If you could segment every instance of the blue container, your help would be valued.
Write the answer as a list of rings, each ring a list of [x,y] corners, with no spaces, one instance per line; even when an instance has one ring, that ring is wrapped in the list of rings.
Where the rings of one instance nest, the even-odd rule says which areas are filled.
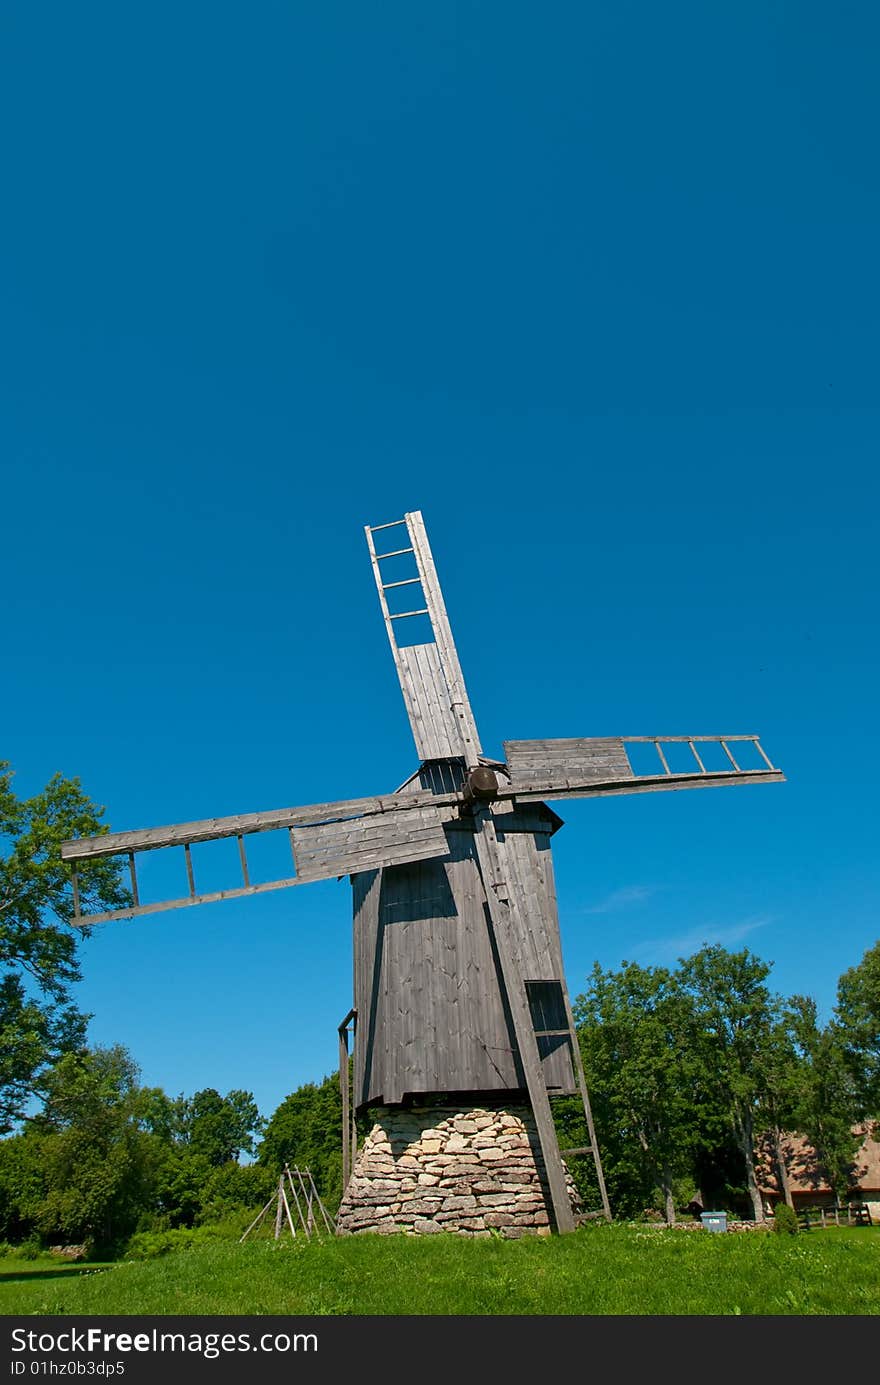
[[[704,1211],[701,1215],[702,1224],[704,1229],[711,1232],[727,1232],[727,1214],[723,1211]]]

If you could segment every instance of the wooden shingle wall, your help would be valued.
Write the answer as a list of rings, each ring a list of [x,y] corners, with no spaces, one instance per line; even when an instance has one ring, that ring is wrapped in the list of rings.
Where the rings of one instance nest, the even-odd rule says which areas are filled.
[[[472,831],[464,824],[446,823],[447,853],[442,859],[425,860],[354,875],[354,987],[358,1021],[355,1048],[355,1104],[401,1102],[408,1094],[521,1091],[524,1085],[487,920],[485,895],[475,856]],[[497,820],[508,883],[516,905],[511,912],[515,948],[525,980],[563,980],[561,950],[548,838],[555,819],[531,804],[521,813],[499,810]],[[568,1054],[549,1044],[545,1073],[552,1090],[575,1091]]]

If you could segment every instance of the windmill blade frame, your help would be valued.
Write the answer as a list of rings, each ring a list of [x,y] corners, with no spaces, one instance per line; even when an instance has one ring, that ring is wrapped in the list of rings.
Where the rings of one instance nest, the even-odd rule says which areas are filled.
[[[756,735],[741,735],[574,738],[504,742],[509,781],[500,792],[523,802],[726,786],[735,784],[785,782],[785,775],[772,764]],[[628,745],[653,745],[658,755],[660,773],[636,773],[626,749]],[[671,770],[663,746],[688,745],[697,768],[681,772]],[[740,766],[730,748],[730,743],[750,743],[765,764],[760,768],[750,769]],[[720,746],[731,766],[730,770],[707,769],[696,747],[700,745]]]
[[[481,751],[475,720],[468,697],[421,511],[407,512],[403,520],[364,528],[385,625],[417,751],[422,761],[462,758],[469,768],[478,765]],[[415,644],[400,644],[397,635],[397,622],[427,615],[433,635],[432,641]],[[384,583],[383,561],[411,556],[414,574],[400,580]],[[416,588],[418,593],[410,603],[411,610],[391,612],[387,592],[401,587]],[[378,551],[374,534],[403,527],[408,539],[399,547],[401,540],[394,539],[392,548]]]
[[[71,840],[62,844],[61,856],[72,865],[74,912],[71,922],[79,928],[204,903],[232,899],[440,855],[447,849],[442,823],[452,815],[461,795],[418,792],[400,796],[388,795],[218,818]],[[132,905],[98,914],[83,914],[80,909],[77,865],[94,859],[124,855],[128,858]],[[157,902],[141,903],[135,859],[139,854],[171,847],[183,847],[189,893]],[[191,845],[235,837],[238,842],[242,884],[208,893],[196,891]],[[250,878],[245,845],[245,836],[287,829],[295,874],[256,884]]]

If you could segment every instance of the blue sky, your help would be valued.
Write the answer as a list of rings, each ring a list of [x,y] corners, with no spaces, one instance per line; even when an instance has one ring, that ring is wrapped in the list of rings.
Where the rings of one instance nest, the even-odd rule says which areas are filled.
[[[812,993],[828,1015],[837,979],[877,938],[878,273],[876,7],[863,3],[353,5],[67,5],[9,0],[0,19],[4,215],[0,221],[0,463],[2,467],[3,747],[27,793],[57,770],[79,775],[116,830],[392,790],[416,763],[377,602],[361,527],[423,509],[485,751],[531,736],[759,732],[787,785],[565,803],[554,850],[569,990],[577,995],[594,961],[666,963],[710,940],[758,952],[779,991]],[[127,1044],[148,1080],[169,1090],[251,1088],[266,1114],[295,1086],[335,1068],[337,1024],[351,1004],[349,887],[331,883],[99,928],[84,946],[80,1003],[93,1013],[92,1040]]]

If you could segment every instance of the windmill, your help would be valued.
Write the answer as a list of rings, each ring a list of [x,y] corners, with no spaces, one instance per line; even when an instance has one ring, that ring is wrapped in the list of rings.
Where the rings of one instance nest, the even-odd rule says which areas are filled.
[[[562,1232],[574,1227],[570,1182],[554,1130],[551,1096],[580,1096],[593,1157],[605,1215],[610,1215],[584,1075],[564,973],[549,840],[562,823],[548,802],[563,799],[784,781],[754,735],[578,738],[505,742],[503,762],[483,755],[421,513],[365,530],[378,596],[420,764],[395,793],[69,840],[61,854],[73,867],[74,922],[81,926],[349,875],[353,893],[354,1005],[339,1029],[344,1118],[343,1159],[345,1191],[339,1229],[481,1230],[494,1225],[513,1233],[551,1223]],[[83,916],[76,868],[97,857],[127,856],[133,901],[129,907]],[[188,893],[156,903],[140,901],[136,863],[141,852],[182,846]],[[220,891],[202,894],[196,889],[192,848],[224,837],[238,840],[242,882]],[[294,873],[273,881],[252,882],[245,848],[248,835],[273,831],[289,833]],[[378,1122],[358,1154],[353,1114],[377,1111]],[[353,1099],[349,1100],[347,1033],[354,1023]],[[646,767],[638,758],[646,751],[657,759]]]

